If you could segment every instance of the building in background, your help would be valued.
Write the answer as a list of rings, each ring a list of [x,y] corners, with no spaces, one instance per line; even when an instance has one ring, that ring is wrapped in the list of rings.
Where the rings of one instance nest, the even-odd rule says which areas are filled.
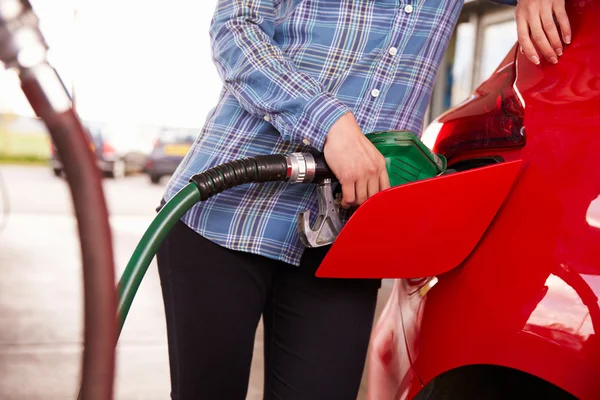
[[[476,87],[490,76],[517,41],[516,23],[514,17],[514,7],[498,5],[487,0],[466,0],[456,28],[438,73],[437,79],[425,123],[426,125],[449,108],[467,99]]]

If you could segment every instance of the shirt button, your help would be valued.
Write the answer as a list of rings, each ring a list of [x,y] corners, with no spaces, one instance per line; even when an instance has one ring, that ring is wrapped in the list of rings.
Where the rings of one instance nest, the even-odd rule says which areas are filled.
[[[404,7],[404,11],[409,14],[412,13],[413,10],[413,6],[410,4],[408,4]]]
[[[389,54],[392,56],[395,56],[396,55],[398,51],[396,47],[391,47],[389,50]]]
[[[380,90],[376,89],[373,89],[371,93],[372,97],[377,98],[380,94]]]
[[[271,119],[269,115],[265,115],[264,118],[264,119],[266,122],[270,122],[271,120]]]
[[[310,145],[310,140],[308,138],[304,138],[302,141],[302,143],[308,146]]]

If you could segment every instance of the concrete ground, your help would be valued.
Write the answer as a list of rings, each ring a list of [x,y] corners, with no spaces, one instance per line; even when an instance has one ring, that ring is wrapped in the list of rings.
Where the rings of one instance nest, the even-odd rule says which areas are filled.
[[[63,180],[53,177],[49,168],[1,166],[0,173],[8,189],[10,204],[10,214],[4,229],[0,234],[0,399],[67,399],[76,397],[81,351],[82,318],[81,309],[81,276],[77,236],[67,187]],[[142,284],[132,308],[119,343],[116,388],[116,399],[165,399],[169,397],[169,376],[165,324],[158,275],[154,264]],[[151,185],[146,176],[133,176],[120,181],[105,180],[105,189],[111,213],[118,277],[122,271],[139,239],[154,216],[154,211],[165,185]],[[247,399],[258,400],[262,398],[262,328],[258,329],[250,387]],[[380,294],[378,314],[389,293],[392,282],[385,282]],[[359,399],[365,398],[366,386],[363,379]],[[0,202],[0,230],[3,222]]]

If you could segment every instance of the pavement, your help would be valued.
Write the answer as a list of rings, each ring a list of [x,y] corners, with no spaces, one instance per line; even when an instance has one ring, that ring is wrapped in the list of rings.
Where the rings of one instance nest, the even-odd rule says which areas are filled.
[[[0,166],[0,175],[8,190],[10,213],[4,225],[0,207],[0,239],[0,399],[61,399],[75,398],[77,393],[82,347],[82,293],[78,240],[67,184],[61,179],[53,177],[49,167]],[[157,270],[153,263],[143,282],[130,312],[119,343],[115,391],[117,399],[169,399],[169,373],[164,313]],[[141,236],[153,218],[155,208],[163,192],[165,181],[158,185],[151,185],[147,176],[139,175],[119,180],[105,179],[104,187],[111,216],[118,279]],[[247,400],[262,399],[263,362],[262,357],[262,327],[258,327],[252,370]],[[392,281],[385,281],[379,297],[378,315],[389,294]],[[364,376],[358,399],[365,399],[366,387]]]

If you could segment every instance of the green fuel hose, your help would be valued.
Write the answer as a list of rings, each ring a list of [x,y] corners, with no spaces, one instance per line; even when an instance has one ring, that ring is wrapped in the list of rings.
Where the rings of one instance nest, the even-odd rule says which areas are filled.
[[[120,280],[117,290],[119,298],[118,305],[118,335],[120,336],[123,326],[137,291],[146,272],[160,246],[169,232],[181,217],[195,204],[201,199],[201,194],[197,187],[194,183],[189,183],[174,196],[170,201],[165,204],[146,231],[136,248]]]
[[[137,291],[150,264],[162,243],[172,228],[183,215],[199,201],[204,201],[217,194],[239,185],[251,183],[277,182],[308,183],[336,178],[325,162],[323,154],[311,153],[292,153],[288,154],[264,155],[241,159],[222,164],[191,177],[190,182],[165,204],[146,231],[135,250],[118,284],[118,333],[119,337]],[[385,157],[391,184],[394,186],[437,175],[446,170],[446,162],[445,158],[432,152],[411,132],[383,132],[366,135]]]
[[[183,188],[165,204],[146,231],[131,257],[124,271],[117,287],[118,301],[118,335],[119,337],[137,291],[149,266],[162,243],[170,231],[183,215],[199,201],[204,201],[223,191],[242,184],[281,181],[279,182],[309,183],[315,178],[322,179],[333,175],[328,168],[322,155],[313,155],[305,153],[292,153],[287,154],[255,156],[222,164],[195,175],[190,179],[190,183]]]

